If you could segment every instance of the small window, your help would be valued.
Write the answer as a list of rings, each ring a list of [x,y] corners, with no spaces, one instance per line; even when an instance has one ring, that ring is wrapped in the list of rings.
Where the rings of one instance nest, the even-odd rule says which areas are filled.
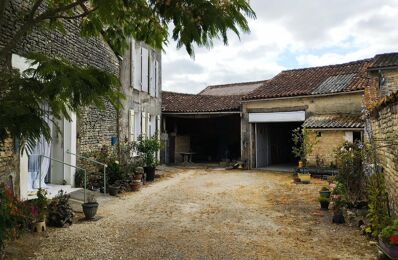
[[[316,133],[316,137],[320,138],[322,136],[322,132],[321,131],[317,131]]]
[[[354,131],[353,134],[353,139],[354,143],[356,141],[362,141],[362,132],[360,131]]]

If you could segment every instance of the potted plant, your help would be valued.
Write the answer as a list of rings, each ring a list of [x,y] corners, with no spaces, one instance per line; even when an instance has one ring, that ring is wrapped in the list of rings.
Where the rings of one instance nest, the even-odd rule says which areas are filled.
[[[330,198],[331,192],[329,189],[330,188],[328,188],[324,186],[324,188],[323,186],[319,192],[320,196],[323,197]]]
[[[146,181],[153,181],[155,177],[155,173],[156,165],[158,164],[157,157],[157,153],[160,149],[161,145],[157,134],[155,134],[151,137],[139,136],[138,140],[135,144],[135,148],[139,154],[143,159],[144,165],[145,165],[144,170],[144,171],[146,175]]]
[[[330,201],[330,199],[328,197],[320,196],[318,200],[320,203],[322,211],[323,210],[328,210],[329,205]]]
[[[142,177],[144,173],[144,168],[142,167],[137,167],[134,172],[133,180],[136,180],[141,181],[142,179]]]
[[[333,215],[332,222],[337,224],[341,224],[345,223],[345,220],[343,212],[343,207],[345,204],[346,203],[342,200],[342,196],[337,194],[333,195],[332,194],[331,198],[333,202]]]
[[[36,208],[37,212],[37,217],[33,229],[36,232],[42,232],[46,230],[46,225],[45,218],[46,220],[47,211],[48,201],[46,196],[47,194],[46,190],[40,188],[37,192]]]
[[[121,186],[116,185],[112,184],[114,185],[109,185],[107,188],[107,190],[109,194],[109,195],[114,196],[115,196],[119,193],[120,187]]]
[[[393,224],[388,226],[383,229],[380,236],[379,237],[379,244],[380,248],[383,252],[385,254],[391,259],[397,259],[398,257],[398,219],[397,219],[392,223]]]
[[[85,216],[85,219],[88,220],[94,219],[95,215],[96,215],[99,204],[98,203],[96,200],[95,196],[93,193],[89,193],[91,194],[88,194],[87,202],[82,204],[83,211]]]
[[[47,219],[48,225],[58,227],[64,227],[68,225],[72,225],[73,224],[73,220],[74,214],[73,210],[69,203],[69,200],[70,196],[63,191],[62,190],[53,198],[48,206],[48,212]]]
[[[298,168],[302,168],[306,166],[306,161],[307,155],[311,154],[314,146],[317,144],[318,140],[314,134],[314,136],[310,135],[309,131],[305,128],[301,128],[299,127],[295,129],[294,129],[292,133],[292,140],[294,145],[292,148],[292,152],[296,158],[299,158]]]

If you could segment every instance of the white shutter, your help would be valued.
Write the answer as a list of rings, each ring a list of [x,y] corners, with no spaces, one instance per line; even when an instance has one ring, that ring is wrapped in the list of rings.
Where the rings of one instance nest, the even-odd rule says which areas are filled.
[[[146,121],[146,131],[147,137],[150,137],[151,133],[150,132],[149,124],[150,120],[149,122],[150,118],[150,114],[148,113],[147,112]]]
[[[147,113],[143,112],[141,114],[141,134],[144,138],[145,137],[147,132],[146,130],[147,126],[146,122],[147,118],[146,120],[146,114]]]
[[[161,127],[161,117],[162,116],[158,115],[156,117],[156,131],[160,139]]]
[[[134,78],[133,80],[134,84],[134,88],[138,90],[141,90],[142,86],[142,49],[140,45],[136,44],[135,45],[132,52],[133,72]]]
[[[155,97],[156,95],[156,53],[153,51],[151,51],[150,60],[150,76],[149,74],[150,80],[150,95]]]
[[[134,110],[130,109],[129,112],[129,141],[131,142],[135,141],[135,115]]]
[[[148,136],[150,136],[150,138],[153,134],[153,131],[152,133],[153,129],[152,120],[152,116],[150,115],[148,115]]]
[[[144,48],[142,48],[142,91],[148,92],[149,90],[149,60],[148,49]]]
[[[158,97],[159,93],[159,91],[160,73],[159,63],[156,59],[155,62],[155,67],[154,65],[155,69],[154,73],[155,75],[154,74],[155,81],[154,79],[155,83],[155,87],[154,96],[157,97]]]

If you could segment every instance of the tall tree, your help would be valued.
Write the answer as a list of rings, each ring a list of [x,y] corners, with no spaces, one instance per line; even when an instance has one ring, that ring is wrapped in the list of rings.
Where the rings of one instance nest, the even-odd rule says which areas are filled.
[[[211,47],[214,39],[221,39],[226,45],[228,41],[227,31],[232,31],[239,36],[240,32],[249,32],[247,18],[254,18],[255,14],[247,0],[81,0],[0,0],[0,26],[4,26],[7,11],[12,11],[18,25],[13,34],[0,49],[0,87],[0,141],[10,136],[33,143],[42,134],[49,139],[48,125],[40,118],[48,112],[39,107],[43,103],[49,103],[51,114],[56,118],[63,116],[69,118],[68,111],[78,111],[80,107],[90,105],[102,106],[104,98],[116,106],[120,106],[121,93],[116,78],[108,73],[90,68],[82,68],[60,59],[49,58],[44,55],[31,55],[32,62],[40,66],[36,69],[32,69],[23,75],[11,69],[11,53],[32,30],[64,30],[64,22],[72,19],[80,25],[82,37],[103,37],[111,46],[115,53],[121,55],[128,46],[128,39],[132,37],[160,50],[168,41],[170,37],[177,42],[178,48],[185,47],[189,55],[194,55],[194,45]],[[68,78],[80,79],[80,88],[75,87]],[[30,125],[24,118],[34,119]],[[62,83],[57,85],[52,82]]]

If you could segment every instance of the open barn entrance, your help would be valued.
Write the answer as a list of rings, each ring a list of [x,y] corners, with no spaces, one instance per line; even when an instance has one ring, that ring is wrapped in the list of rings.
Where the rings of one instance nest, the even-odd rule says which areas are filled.
[[[270,112],[263,112],[249,113],[249,123],[252,123],[254,127],[254,141],[255,151],[254,155],[255,165],[256,168],[265,168],[277,170],[278,169],[289,170],[293,168],[296,163],[297,159],[293,157],[292,150],[293,145],[292,136],[292,131],[302,125],[305,119],[305,111]]]
[[[232,161],[240,159],[240,117],[238,112],[231,114],[189,115],[165,115],[166,130],[168,137],[168,149],[166,151],[169,163],[180,163],[184,161],[184,156],[188,154],[192,158],[192,162],[199,163],[216,163],[224,161]]]
[[[290,166],[295,165],[297,159],[293,157],[292,150],[293,145],[292,138],[292,132],[295,128],[300,127],[302,123],[298,122],[285,122],[281,123],[257,123],[255,126],[256,130],[256,167],[260,168],[276,166]]]

